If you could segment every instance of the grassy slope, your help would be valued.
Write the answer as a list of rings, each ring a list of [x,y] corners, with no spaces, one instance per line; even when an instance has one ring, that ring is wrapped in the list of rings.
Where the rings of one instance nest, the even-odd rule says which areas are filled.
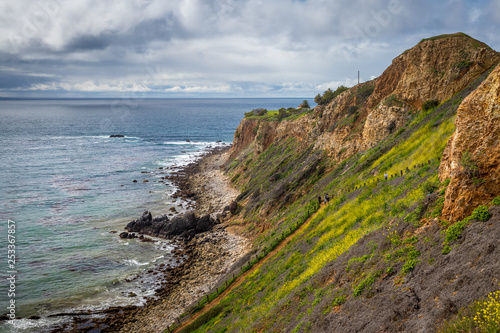
[[[437,167],[447,140],[454,130],[454,115],[461,100],[480,83],[484,76],[472,86],[435,109],[415,115],[404,128],[365,153],[356,155],[339,165],[332,165],[323,154],[307,149],[300,151],[294,139],[272,145],[257,158],[248,150],[227,168],[234,182],[242,187],[247,231],[258,235],[255,242],[256,247],[268,247],[282,233],[298,222],[302,222],[306,203],[317,201],[317,196],[328,192],[333,199],[327,206],[323,205],[309,225],[289,242],[279,254],[253,273],[250,277],[223,300],[211,318],[204,318],[205,323],[195,332],[282,331],[308,331],[316,320],[333,306],[353,300],[361,295],[385,272],[398,275],[404,283],[405,274],[419,264],[418,254],[410,248],[411,243],[402,243],[390,250],[400,250],[396,264],[390,261],[374,270],[369,268],[359,269],[350,277],[351,281],[341,287],[335,283],[319,283],[327,277],[326,267],[358,242],[363,236],[396,223],[417,224],[420,217],[416,209],[428,193],[444,186],[438,182]],[[373,174],[387,172],[392,175],[408,167],[411,171],[403,176],[394,177],[387,181],[376,182]],[[286,203],[269,205],[287,193],[295,194]],[[436,207],[430,207],[426,215],[439,214],[439,198]],[[362,262],[369,257],[360,257],[352,263]],[[424,164],[423,168],[413,168],[417,164]]]

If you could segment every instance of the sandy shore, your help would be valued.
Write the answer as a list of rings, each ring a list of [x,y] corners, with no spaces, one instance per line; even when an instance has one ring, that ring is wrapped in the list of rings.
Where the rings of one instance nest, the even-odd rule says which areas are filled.
[[[228,147],[222,149],[218,148],[213,150],[206,155],[197,163],[190,164],[181,171],[175,174],[170,180],[179,187],[179,190],[175,195],[183,198],[187,200],[194,199],[196,203],[194,206],[196,214],[200,216],[210,214],[215,218],[218,213],[222,212],[224,208],[234,201],[239,194],[239,191],[233,188],[230,184],[230,179],[221,171],[221,166],[226,162],[230,155]]]
[[[87,332],[92,329],[103,332],[163,332],[177,317],[199,301],[206,294],[217,286],[229,274],[236,272],[250,250],[251,245],[248,240],[231,232],[225,222],[215,225],[210,231],[198,234],[190,240],[175,239],[182,247],[175,255],[184,260],[178,267],[169,267],[161,264],[148,272],[162,281],[162,287],[156,290],[156,298],[148,300],[146,305],[139,307],[132,306],[110,308],[101,313],[95,314],[90,318],[86,316],[74,317],[72,323],[54,332]],[[224,149],[214,149],[202,158],[179,172],[171,179],[180,188],[176,196],[195,201],[195,211],[198,216],[209,214],[215,217],[236,198],[239,192],[230,186],[229,180],[222,172],[220,167],[227,159],[229,155],[228,148]]]

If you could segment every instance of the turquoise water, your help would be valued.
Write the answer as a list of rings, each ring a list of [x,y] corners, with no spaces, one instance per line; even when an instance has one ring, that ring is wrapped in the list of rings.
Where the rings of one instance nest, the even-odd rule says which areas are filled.
[[[122,231],[127,222],[140,216],[145,209],[151,210],[154,216],[166,213],[173,205],[181,212],[186,206],[185,202],[173,200],[170,196],[176,188],[161,178],[176,168],[196,160],[201,153],[210,147],[231,143],[234,132],[245,112],[257,107],[276,109],[283,107],[295,107],[301,103],[302,99],[203,99],[113,100],[94,99],[90,100],[0,100],[0,154],[1,158],[0,207],[0,243],[4,257],[0,266],[0,315],[6,314],[10,299],[15,299],[17,317],[42,316],[39,321],[23,319],[0,324],[0,331],[25,332],[43,331],[59,320],[46,318],[50,314],[77,310],[103,308],[113,305],[139,304],[152,295],[157,281],[143,273],[153,265],[170,262],[172,246],[168,241],[160,240],[153,244],[121,239],[110,231]],[[16,222],[16,270],[15,297],[8,297],[7,231],[9,219]],[[125,138],[110,138],[110,134],[123,134]],[[125,281],[136,276],[142,276],[135,282]],[[127,297],[133,291],[138,297]]]

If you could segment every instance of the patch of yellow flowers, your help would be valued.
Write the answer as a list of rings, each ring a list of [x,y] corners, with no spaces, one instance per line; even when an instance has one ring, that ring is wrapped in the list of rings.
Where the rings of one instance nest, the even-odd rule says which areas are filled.
[[[478,302],[478,308],[473,319],[475,324],[481,331],[488,332],[498,332],[500,329],[500,291],[496,291],[489,294],[485,301]]]

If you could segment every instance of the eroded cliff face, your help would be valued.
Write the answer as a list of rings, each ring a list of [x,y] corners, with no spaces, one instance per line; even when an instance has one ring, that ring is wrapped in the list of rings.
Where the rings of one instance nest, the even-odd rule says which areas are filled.
[[[455,221],[469,215],[478,205],[487,203],[500,194],[500,64],[478,88],[464,100],[457,111],[456,126],[456,131],[450,139],[444,152],[442,162],[440,166],[440,181],[450,178],[451,180],[446,192],[443,217],[451,221]]]
[[[481,74],[500,61],[500,54],[486,45],[462,33],[445,35],[427,39],[422,41],[396,58],[379,79],[374,92],[367,104],[367,108],[372,108],[390,95],[395,95],[400,99],[419,109],[425,101],[433,98],[443,102],[465,87]]]
[[[258,155],[276,140],[282,140],[293,136],[306,146],[314,143],[314,149],[325,151],[333,160],[340,162],[359,152],[368,150],[389,135],[397,131],[407,123],[412,113],[420,112],[422,105],[427,101],[433,99],[443,102],[462,90],[482,74],[500,61],[500,54],[482,43],[462,33],[440,36],[424,40],[394,59],[392,63],[379,78],[355,86],[341,94],[328,105],[316,107],[314,111],[298,119],[277,121],[260,121],[256,119],[244,119],[236,131],[232,159],[250,143],[255,142],[254,149]]]
[[[328,150],[330,156],[343,160],[360,151],[371,148],[384,138],[405,125],[411,112],[418,112],[426,101],[433,99],[443,102],[462,90],[479,76],[500,61],[500,54],[482,43],[463,34],[459,33],[424,40],[411,49],[398,56],[380,77],[375,80],[354,87],[336,98],[323,112],[324,119],[319,122],[322,131],[317,140],[316,148]],[[349,115],[348,110],[358,105],[359,116],[354,123],[347,127],[333,127]],[[359,89],[366,89],[366,85],[373,85],[373,91],[362,106],[355,101],[356,93]]]

